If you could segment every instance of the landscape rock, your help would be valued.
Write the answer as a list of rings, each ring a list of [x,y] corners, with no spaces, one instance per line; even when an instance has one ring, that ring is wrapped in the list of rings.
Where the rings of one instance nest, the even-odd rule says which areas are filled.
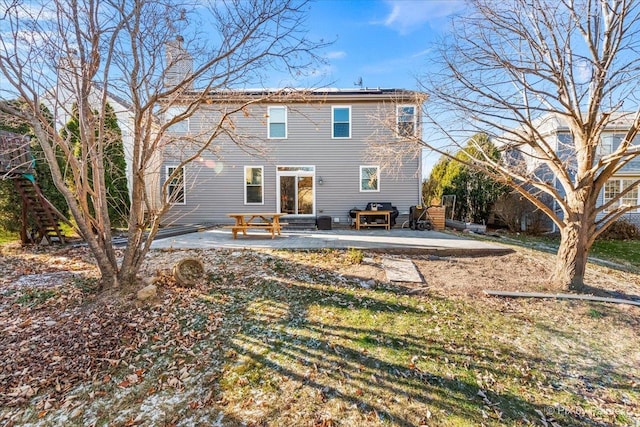
[[[157,294],[157,287],[154,285],[148,285],[141,289],[137,292],[137,296],[138,300],[146,300],[152,298],[154,298]]]
[[[146,286],[155,285],[158,281],[158,277],[156,276],[151,276],[149,277],[145,277],[141,279],[142,283]]]

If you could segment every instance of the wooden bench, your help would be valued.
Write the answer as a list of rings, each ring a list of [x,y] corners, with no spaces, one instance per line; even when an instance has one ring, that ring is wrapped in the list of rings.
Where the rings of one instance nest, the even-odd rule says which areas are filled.
[[[271,224],[264,224],[257,224],[235,225],[231,225],[223,227],[228,228],[232,231],[233,240],[237,238],[237,233],[240,231],[246,235],[247,230],[252,229],[262,228],[271,233],[273,239],[275,236],[275,227]]]

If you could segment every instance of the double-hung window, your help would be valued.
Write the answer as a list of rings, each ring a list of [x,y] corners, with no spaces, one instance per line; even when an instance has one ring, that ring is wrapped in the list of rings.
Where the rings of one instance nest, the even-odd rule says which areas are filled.
[[[360,192],[380,192],[380,170],[379,166],[365,165],[367,166],[360,166]]]
[[[637,181],[637,179],[611,179],[606,182],[604,189],[604,198],[603,203],[605,204],[617,197],[625,190],[633,185],[633,183]],[[629,191],[618,200],[608,207],[606,211],[613,211],[622,205],[629,206],[636,206],[640,204],[638,187],[637,185]],[[633,210],[637,212],[637,209]]]
[[[178,106],[172,106],[167,109],[165,115],[165,122],[169,122],[173,120],[180,120],[168,127],[168,130],[175,133],[188,133],[190,129],[190,121],[189,116],[181,119],[179,117],[186,112],[186,107]]]
[[[332,138],[337,139],[344,139],[351,138],[351,106],[332,106]]]
[[[185,175],[184,167],[168,166],[166,168],[166,178],[168,182],[167,189],[167,194],[168,202],[174,204],[186,204],[185,191],[185,185],[184,181]]]
[[[245,204],[263,204],[264,189],[263,182],[263,172],[264,168],[261,166],[245,166],[244,171],[245,193]]]
[[[268,139],[287,139],[287,108],[284,106],[269,106],[268,109]]]
[[[605,156],[610,154],[614,152],[618,148],[624,137],[623,135],[617,134],[606,134],[601,136],[601,140],[598,149],[598,154],[601,156]]]
[[[416,107],[412,105],[401,105],[397,107],[397,132],[398,136],[403,137],[412,137],[416,135],[417,123]]]

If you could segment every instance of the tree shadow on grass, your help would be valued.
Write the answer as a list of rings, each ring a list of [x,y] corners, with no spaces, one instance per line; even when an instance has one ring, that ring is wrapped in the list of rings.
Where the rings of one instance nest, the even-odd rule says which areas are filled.
[[[335,273],[298,264],[293,266],[280,266],[278,272],[242,288],[215,285],[212,291],[231,295],[242,304],[237,311],[238,332],[229,338],[228,344],[243,359],[228,365],[219,391],[227,399],[238,402],[250,395],[262,395],[263,406],[258,415],[253,411],[254,423],[284,423],[293,420],[287,410],[301,414],[305,423],[321,418],[333,422],[348,418],[363,423],[368,421],[405,426],[430,423],[431,417],[439,422],[457,420],[475,423],[514,424],[540,419],[553,408],[539,404],[540,399],[524,400],[520,394],[529,395],[527,389],[547,388],[540,393],[546,395],[552,387],[539,384],[544,375],[558,375],[555,371],[544,372],[547,362],[515,350],[513,346],[479,342],[469,335],[472,325],[464,325],[457,331],[440,334],[435,330],[425,331],[431,326],[424,320],[439,316],[438,312],[403,302],[402,296],[396,296],[385,286],[386,295],[352,287],[348,281],[332,282]],[[586,416],[552,410],[561,425],[593,425],[597,422]],[[453,309],[445,299],[431,298],[431,302],[446,311]],[[394,329],[393,322],[401,318],[417,321]],[[534,365],[535,375],[515,364]],[[291,269],[305,277],[305,281],[292,279]],[[455,318],[450,318],[450,328],[456,330]],[[516,396],[511,386],[520,390]],[[235,416],[242,419],[242,413],[236,412]]]
[[[636,302],[640,302],[640,295],[635,294],[631,294],[619,291],[609,290],[600,288],[586,284],[584,284],[581,290],[581,294],[591,295],[599,297],[611,298],[627,300]]]

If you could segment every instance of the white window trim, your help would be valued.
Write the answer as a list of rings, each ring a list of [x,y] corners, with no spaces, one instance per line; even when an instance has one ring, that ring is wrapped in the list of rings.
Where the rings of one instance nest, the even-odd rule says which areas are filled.
[[[378,165],[361,165],[359,168],[359,179],[358,183],[359,191],[365,193],[369,193],[380,192],[381,182],[380,170],[380,166]],[[377,189],[373,190],[369,190],[363,189],[362,185],[363,175],[363,170],[366,168],[376,168],[377,172]]]
[[[264,205],[264,191],[265,187],[264,178],[265,180],[264,173],[264,166],[260,165],[245,165],[244,168],[243,185],[243,189],[244,205],[253,205],[255,206],[260,205]],[[262,170],[261,198],[261,202],[258,203],[254,202],[247,202],[247,188],[248,187],[247,180],[247,173],[248,169],[256,169],[258,168]]]
[[[285,106],[268,106],[267,113],[268,117],[267,124],[267,139],[288,139],[288,108]],[[284,117],[285,133],[284,137],[271,137],[271,129],[270,125],[271,123],[271,109],[284,109]],[[275,123],[280,123],[279,121]]]
[[[332,106],[331,115],[331,139],[352,139],[352,109],[351,105],[336,105]],[[334,135],[335,113],[335,109],[348,109],[349,113],[349,137],[337,137]]]
[[[414,137],[417,136],[418,126],[417,119],[418,113],[418,109],[416,105],[412,104],[401,104],[396,106],[396,136],[399,138],[407,138],[407,135],[402,135],[399,131],[400,118],[401,116],[400,112],[403,108],[410,107],[414,108],[413,121],[413,135],[409,135]]]
[[[182,202],[170,202],[171,197],[171,193],[169,191],[170,184],[167,185],[167,201],[172,205],[186,205],[187,194],[186,189],[186,170],[185,166],[182,166],[182,175],[183,179],[182,184],[183,194],[183,198]],[[165,170],[165,182],[168,181],[171,174],[169,169],[177,169],[181,166],[177,165],[166,165]]]
[[[190,131],[190,117],[187,117],[182,120],[168,127],[167,130],[174,133],[181,134],[188,134]],[[171,120],[175,117],[181,115],[187,111],[187,107],[175,105],[168,108],[165,113],[165,122],[169,122]],[[180,127],[185,127],[181,130]]]
[[[316,197],[317,193],[316,172],[316,165],[299,165],[285,164],[276,166],[276,181],[275,185],[277,205],[277,211],[280,212],[282,208],[281,203],[281,194],[280,179],[287,176],[304,177],[312,177],[313,193],[313,212],[310,214],[296,214],[296,216],[305,217],[315,217],[317,214],[317,201]]]
[[[640,177],[634,176],[619,176],[617,177],[608,178],[607,183],[613,181],[617,181],[619,184],[620,191],[622,191],[622,181],[637,181]],[[622,203],[622,198],[618,198],[618,203],[610,206],[605,212],[610,212],[618,208]],[[606,199],[606,183],[602,190],[602,203],[603,205],[607,203],[612,199]],[[640,205],[640,185],[638,185],[638,192],[635,205]],[[640,208],[636,208],[628,211],[625,213],[636,213],[640,212]]]

